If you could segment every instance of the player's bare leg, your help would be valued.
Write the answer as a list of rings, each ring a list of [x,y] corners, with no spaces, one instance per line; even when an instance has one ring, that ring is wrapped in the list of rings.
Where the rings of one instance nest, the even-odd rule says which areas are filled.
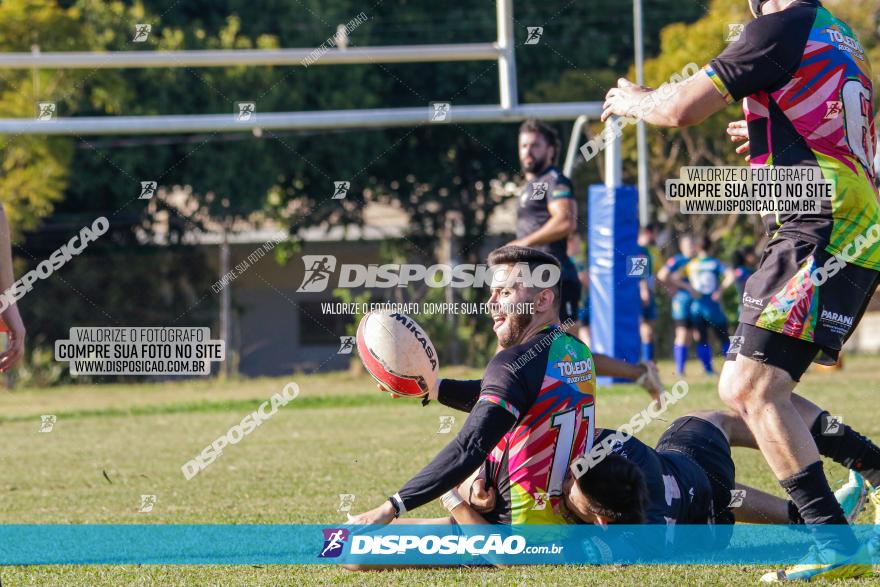
[[[793,476],[819,460],[819,453],[809,429],[792,401],[792,393],[796,384],[786,372],[781,369],[755,361],[742,355],[737,355],[736,360],[725,362],[718,388],[721,398],[745,423],[754,436],[756,442],[774,474],[781,481]]]
[[[702,411],[691,414],[712,423],[722,430],[732,446],[759,449],[753,433],[742,416],[734,412]],[[791,403],[805,424],[809,427],[817,420],[824,411],[820,407],[796,393],[791,393]]]
[[[737,483],[736,489],[744,492],[742,504],[735,509],[735,518],[737,523],[772,524],[787,524],[791,522],[789,514],[789,502],[779,497],[749,486]]]
[[[773,524],[802,524],[803,520],[792,502],[754,488],[738,483],[736,488],[744,491],[742,504],[734,511],[737,522]],[[731,446],[760,449],[752,432],[740,416],[732,412],[710,411],[702,411],[689,414],[711,423],[721,430]],[[867,498],[867,485],[862,477],[851,471],[849,480],[833,494],[841,506],[848,521],[854,520],[863,509]],[[824,412],[821,408],[801,396],[792,393],[792,403],[800,416],[808,426],[817,421]]]
[[[722,400],[744,420],[771,469],[796,506],[802,520],[812,528],[818,549],[817,556],[809,555],[801,564],[763,576],[763,581],[779,581],[801,576],[849,577],[863,575],[871,570],[864,562],[866,551],[862,549],[848,525],[846,517],[828,483],[813,435],[793,403],[792,393],[796,383],[786,370],[736,354],[735,360],[725,362],[719,385],[719,394]]]

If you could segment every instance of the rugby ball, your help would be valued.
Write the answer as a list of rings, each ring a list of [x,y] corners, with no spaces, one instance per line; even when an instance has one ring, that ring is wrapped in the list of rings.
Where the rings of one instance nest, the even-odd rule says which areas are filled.
[[[399,312],[388,310],[377,310],[364,315],[358,327],[356,341],[358,353],[364,365],[374,379],[395,393],[403,396],[416,397],[424,397],[436,384],[438,379],[439,361],[436,351],[427,334],[412,318]]]

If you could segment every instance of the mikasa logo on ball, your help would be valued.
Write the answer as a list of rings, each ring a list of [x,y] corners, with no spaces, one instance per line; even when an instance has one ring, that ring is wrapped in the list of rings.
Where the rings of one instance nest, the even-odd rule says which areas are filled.
[[[393,313],[391,317],[405,325],[407,329],[414,334],[415,338],[421,345],[427,357],[431,364],[432,370],[438,367],[435,352],[427,336],[412,319],[402,314],[397,313]]]
[[[399,395],[413,397],[423,397],[436,388],[438,377],[439,361],[437,353],[427,334],[412,318],[399,312],[386,310],[376,310],[365,315],[358,326],[356,340],[358,355],[369,373],[385,388]]]

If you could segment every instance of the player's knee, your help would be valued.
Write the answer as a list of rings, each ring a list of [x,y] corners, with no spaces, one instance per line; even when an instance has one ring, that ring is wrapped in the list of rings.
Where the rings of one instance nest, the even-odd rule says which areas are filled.
[[[726,406],[738,414],[743,414],[746,410],[750,400],[751,390],[747,380],[745,378],[737,377],[726,368],[722,372],[719,384],[719,397]]]
[[[755,413],[763,406],[774,399],[773,377],[771,373],[767,373],[758,362],[754,364],[738,361],[727,362],[722,372],[719,383],[719,397],[736,415],[746,418]]]
[[[680,345],[686,345],[688,342],[688,329],[685,327],[676,327],[675,332],[675,344]]]

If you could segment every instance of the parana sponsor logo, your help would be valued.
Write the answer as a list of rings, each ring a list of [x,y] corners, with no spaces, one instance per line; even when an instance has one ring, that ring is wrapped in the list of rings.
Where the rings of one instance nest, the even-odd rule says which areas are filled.
[[[850,327],[854,324],[854,317],[841,314],[823,309],[821,315],[821,319],[827,321]]]

